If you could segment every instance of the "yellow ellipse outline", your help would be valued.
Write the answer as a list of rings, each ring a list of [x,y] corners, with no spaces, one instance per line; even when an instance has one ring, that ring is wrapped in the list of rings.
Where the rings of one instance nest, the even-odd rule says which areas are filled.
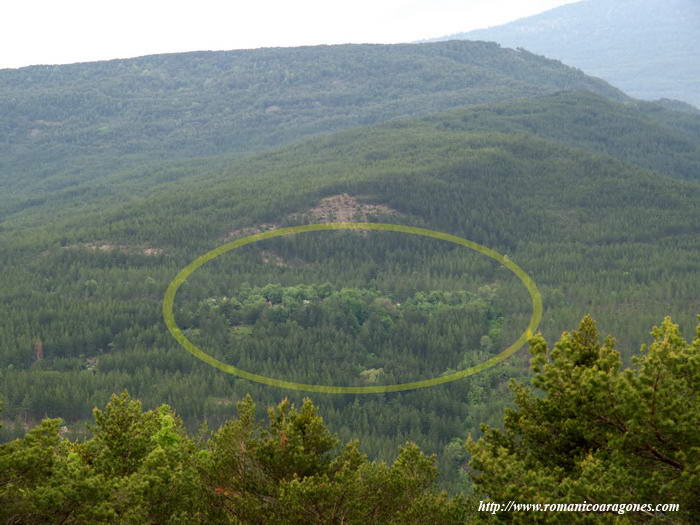
[[[541,295],[535,283],[529,275],[510,259],[491,249],[474,242],[449,234],[422,228],[392,224],[348,222],[350,223],[333,223],[313,224],[281,228],[256,234],[235,240],[220,246],[200,256],[178,273],[170,283],[165,293],[162,310],[166,326],[175,339],[189,352],[199,359],[226,373],[271,386],[302,391],[335,394],[362,394],[394,392],[428,387],[455,381],[482,371],[504,361],[522,347],[532,336],[540,323],[543,309]],[[317,385],[300,383],[278,379],[252,373],[220,361],[201,350],[186,337],[177,325],[174,316],[173,309],[176,292],[189,276],[207,262],[234,249],[266,239],[306,232],[350,229],[390,231],[412,234],[439,239],[470,248],[497,261],[510,270],[520,279],[529,292],[533,307],[532,315],[527,328],[516,341],[499,354],[473,367],[435,378],[391,385],[351,386]]]

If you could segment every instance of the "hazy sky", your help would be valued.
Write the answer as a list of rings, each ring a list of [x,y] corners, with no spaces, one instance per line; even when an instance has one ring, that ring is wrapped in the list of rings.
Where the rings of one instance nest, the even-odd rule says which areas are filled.
[[[118,0],[4,0],[0,6],[0,68],[24,66],[34,64],[54,64],[128,57],[167,52],[366,42],[387,43],[416,41],[499,24],[575,1],[571,0],[327,0]]]

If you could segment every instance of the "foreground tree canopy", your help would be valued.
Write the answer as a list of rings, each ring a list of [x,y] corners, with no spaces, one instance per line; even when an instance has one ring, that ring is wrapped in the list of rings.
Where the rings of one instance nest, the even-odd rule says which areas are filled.
[[[517,409],[506,411],[503,431],[487,427],[480,441],[468,443],[476,486],[492,500],[506,502],[510,500],[547,503],[675,503],[680,505],[679,513],[636,513],[623,516],[579,513],[555,514],[513,514],[509,519],[513,523],[580,523],[663,523],[697,523],[700,510],[700,324],[697,337],[690,345],[681,337],[678,327],[667,317],[661,326],[653,329],[653,342],[633,359],[632,367],[624,369],[613,338],[600,342],[596,325],[590,317],[585,317],[576,331],[564,334],[551,349],[540,336],[531,341],[533,384],[545,395],[540,395],[522,384],[513,384]]]
[[[392,465],[368,461],[355,441],[338,448],[338,439],[329,432],[310,400],[295,409],[286,400],[270,410],[267,426],[255,420],[255,406],[249,398],[238,404],[239,417],[226,423],[208,439],[198,441],[187,436],[178,418],[167,405],[144,413],[139,402],[125,394],[115,395],[104,411],[95,408],[93,437],[80,444],[61,439],[60,419],[46,419],[23,438],[2,446],[0,454],[0,520],[5,523],[134,523],[204,523],[259,524],[345,523],[350,524],[383,523],[389,524],[424,523],[430,519],[443,523],[463,523],[466,509],[462,501],[437,492],[435,458],[425,456],[414,444],[405,445]]]
[[[595,322],[587,316],[575,332],[565,333],[551,349],[540,335],[531,340],[533,383],[537,390],[514,382],[516,408],[506,412],[503,430],[486,427],[480,440],[467,442],[474,495],[453,497],[437,490],[435,458],[424,455],[415,444],[404,445],[393,463],[370,462],[355,441],[342,445],[326,426],[309,399],[296,408],[287,399],[269,410],[266,425],[256,419],[254,402],[248,398],[238,404],[238,415],[212,434],[204,427],[197,437],[188,436],[179,417],[167,406],[144,412],[140,403],[125,393],[114,395],[104,410],[95,409],[91,439],[78,443],[62,438],[61,420],[48,418],[28,432],[25,437],[0,446],[0,521],[13,524],[68,523],[379,524],[442,524],[501,521],[515,523],[694,523],[700,507],[700,324],[697,339],[688,344],[668,317],[652,334],[654,339],[625,370],[612,337],[600,342]],[[680,511],[671,513],[478,513],[479,499],[498,502],[543,503],[677,503]]]

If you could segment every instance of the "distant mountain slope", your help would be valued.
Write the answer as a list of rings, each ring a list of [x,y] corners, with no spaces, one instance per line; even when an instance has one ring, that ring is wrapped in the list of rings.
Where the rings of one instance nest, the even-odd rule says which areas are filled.
[[[516,261],[537,283],[544,299],[543,332],[552,339],[587,312],[605,321],[600,331],[616,333],[626,356],[639,347],[649,326],[669,313],[686,327],[694,326],[700,295],[700,184],[659,175],[585,148],[594,141],[596,123],[581,122],[569,132],[583,138],[577,149],[537,136],[548,122],[576,122],[571,116],[606,104],[573,93],[532,102],[533,132],[472,131],[458,112],[441,117],[406,119],[349,130],[243,158],[172,162],[152,171],[135,171],[109,181],[109,190],[141,195],[141,199],[105,198],[98,210],[78,206],[103,188],[88,186],[83,200],[61,192],[41,207],[28,208],[38,224],[0,230],[0,391],[8,407],[3,417],[21,422],[46,415],[62,416],[70,423],[89,417],[91,409],[113,392],[129,389],[151,406],[166,399],[194,428],[205,418],[214,426],[248,392],[267,405],[285,394],[296,400],[307,393],[285,392],[229,377],[193,358],[171,338],[162,322],[162,295],[171,279],[190,261],[236,235],[305,220],[326,202],[358,201],[365,210],[384,210],[389,216],[371,218],[448,232],[486,245]],[[183,286],[176,313],[180,321],[197,312],[198,300],[223,295],[244,286],[323,284],[389,290],[419,285],[425,290],[465,290],[478,279],[494,290],[494,308],[504,316],[487,340],[465,340],[460,330],[450,330],[472,364],[491,347],[502,348],[517,338],[532,312],[524,289],[506,271],[458,249],[456,258],[428,241],[349,234],[325,242],[314,234],[292,236],[278,244],[251,245],[202,269]],[[523,376],[528,353],[524,349],[506,363],[466,380],[425,390],[381,397],[308,395],[318,403],[331,427],[362,440],[372,457],[386,457],[387,446],[413,439],[430,451],[442,451],[454,437],[474,432],[502,408],[507,378]],[[276,377],[290,373],[315,374],[309,381],[331,383],[317,368],[291,368],[287,359],[260,356],[258,371]],[[474,113],[501,126],[513,115],[514,129],[528,125],[523,102],[507,107],[475,108]],[[140,191],[147,178],[164,182],[145,195]],[[370,356],[364,371],[376,372],[385,365]],[[279,344],[266,347],[279,353],[289,341],[281,330]],[[567,99],[581,102],[566,110]],[[615,117],[626,110],[613,105]]]
[[[666,109],[663,105],[647,102],[621,105],[588,92],[563,92],[534,99],[514,101],[462,109],[435,116],[425,117],[426,121],[454,130],[477,131],[490,131],[533,134],[559,143],[613,156],[625,162],[678,178],[700,180],[700,116]]]
[[[700,180],[700,115],[668,109],[662,104],[640,101],[620,103],[589,92],[574,91],[462,108],[435,115],[394,120],[380,124],[389,128],[423,126],[467,132],[493,132],[533,136],[596,153],[607,154],[629,164],[652,170],[659,174],[679,179]],[[141,199],[162,188],[169,192],[179,192],[177,185],[194,179],[202,185],[201,173],[237,173],[238,155],[226,154],[192,159],[151,160],[132,167],[119,167],[117,158],[107,156],[79,159],[74,164],[84,172],[66,171],[43,177],[25,177],[14,181],[15,194],[9,193],[0,196],[5,198],[3,227],[9,228],[13,218],[22,223],[44,224],[66,214],[75,214],[78,206],[86,213],[103,209],[114,201]],[[94,177],[106,167],[113,168],[113,172]],[[366,133],[368,128],[361,127],[357,133]]]
[[[601,77],[632,96],[647,99],[671,98],[685,101],[700,107],[700,56],[697,49],[700,44],[700,2],[693,0],[585,0],[496,27],[452,35],[437,40],[460,39],[494,41],[509,47],[522,47],[532,52],[561,60],[565,63],[579,68],[588,74]]]
[[[618,101],[627,97],[606,83],[551,60],[486,43],[450,42],[430,44],[332,46],[158,55],[133,59],[59,66],[40,66],[0,71],[0,181],[7,196],[19,184],[28,192],[36,178],[51,178],[47,188],[59,189],[86,178],[94,178],[136,161],[249,151],[296,141],[301,137],[403,116],[427,114],[468,105],[539,95],[566,89],[589,90]]]
[[[5,145],[56,146],[90,147],[125,154],[148,151],[206,153],[257,148],[288,142],[302,135],[380,121],[398,116],[431,113],[449,108],[569,89],[585,89],[620,101],[625,96],[607,84],[554,61],[485,43],[454,42],[431,44],[323,46],[313,47],[156,55],[133,59],[59,66],[42,66],[0,71],[0,112]]]
[[[411,119],[355,129],[231,162],[224,168],[203,166],[174,185],[165,185],[140,201],[113,200],[93,214],[72,207],[72,216],[57,221],[48,216],[43,226],[0,232],[0,259],[4,264],[4,284],[0,293],[1,371],[12,363],[25,369],[31,368],[33,333],[42,333],[47,359],[60,353],[73,360],[100,355],[101,364],[127,356],[121,368],[145,353],[144,341],[154,341],[170,355],[156,366],[172,371],[173,359],[187,371],[192,364],[164,332],[160,315],[163,290],[180,268],[233,235],[296,222],[327,197],[349,194],[361,202],[397,212],[386,221],[428,227],[468,238],[509,255],[531,274],[543,293],[546,307],[543,330],[553,338],[585,312],[607,320],[604,330],[617,333],[626,349],[638,348],[643,327],[668,314],[690,327],[699,306],[700,184],[657,175],[605,155],[566,146],[525,133],[500,133],[458,129],[449,115],[442,119]],[[280,265],[264,253],[247,267],[230,267],[230,278],[241,281],[244,270],[264,284],[282,277],[294,280],[303,267]],[[13,383],[18,400],[31,391],[33,372],[27,371]],[[127,379],[97,376],[93,385],[118,391]],[[155,392],[166,378],[144,378],[143,391]],[[361,249],[347,271],[364,270]],[[517,302],[519,319],[529,315],[528,302]],[[59,328],[76,326],[67,336]],[[316,266],[308,269],[319,279]],[[324,257],[338,254],[320,251]],[[165,167],[163,177],[174,169]]]

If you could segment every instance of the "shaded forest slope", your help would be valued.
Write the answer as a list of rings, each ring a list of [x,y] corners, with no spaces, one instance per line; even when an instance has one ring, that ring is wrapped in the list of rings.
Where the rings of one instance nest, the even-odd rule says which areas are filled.
[[[566,91],[542,96],[468,107],[433,116],[422,117],[425,121],[399,120],[401,126],[425,125],[465,132],[474,131],[532,135],[595,153],[603,153],[639,167],[653,170],[657,173],[683,179],[698,179],[700,171],[700,115],[677,111],[657,103],[635,101],[617,102],[588,91]],[[129,168],[117,168],[124,156],[106,154],[87,161],[82,156],[65,160],[75,168],[64,172],[57,168],[47,177],[27,176],[7,184],[9,190],[0,199],[0,216],[5,213],[4,222],[0,227],[12,228],[13,222],[22,225],[55,222],[59,217],[84,212],[95,212],[113,207],[113,202],[146,199],[160,191],[177,191],[176,186],[189,180],[201,182],[225,174],[246,173],[245,162],[237,153],[185,159],[170,158],[159,161],[144,155]],[[47,167],[61,165],[48,162]]]
[[[167,159],[253,151],[297,141],[303,137],[405,116],[434,113],[468,105],[539,95],[564,90],[589,90],[614,100],[626,100],[623,94],[602,81],[556,62],[524,52],[503,49],[492,43],[448,42],[432,44],[318,46],[297,48],[156,55],[133,59],[57,66],[38,66],[0,72],[0,182],[5,190],[0,202],[0,216],[35,205],[41,198],[63,189],[80,193],[82,181],[100,179],[125,167],[141,165]]]
[[[197,255],[220,244],[236,229],[293,223],[327,196],[350,194],[363,202],[396,210],[387,220],[442,230],[479,242],[509,255],[531,274],[543,291],[546,308],[543,329],[552,338],[587,311],[607,321],[604,329],[618,333],[626,348],[636,348],[646,327],[668,312],[688,327],[699,307],[697,282],[700,214],[700,184],[677,181],[603,155],[554,143],[531,135],[465,131],[450,125],[453,118],[413,121],[403,121],[343,132],[337,135],[231,162],[226,168],[183,179],[179,185],[155,193],[142,202],[114,204],[95,213],[74,215],[40,228],[5,232],[1,237],[7,284],[3,289],[3,365],[30,369],[34,358],[33,341],[41,331],[47,367],[51,356],[78,360],[105,352],[111,343],[122,352],[138,354],[144,343],[179,356],[165,367],[190,366],[165,331],[159,315],[162,291],[176,271]],[[270,256],[256,277],[274,283],[281,271]],[[149,381],[140,386],[127,385],[143,397]],[[128,249],[95,250],[91,246],[132,247]],[[526,301],[517,315],[528,315]],[[75,319],[90,320],[75,326]]]
[[[668,109],[656,103],[641,102],[622,104],[611,101],[589,92],[562,92],[532,99],[485,105],[455,111],[435,117],[426,117],[426,121],[455,130],[534,134],[540,137],[566,145],[612,156],[625,162],[678,178],[700,180],[700,116]]]
[[[175,343],[163,326],[161,310],[162,293],[177,271],[201,254],[248,230],[330,218],[326,203],[349,203],[368,219],[427,227],[468,238],[508,255],[537,281],[545,302],[542,330],[552,340],[588,312],[605,321],[602,331],[617,333],[624,356],[636,351],[649,327],[668,313],[688,328],[699,310],[700,183],[667,177],[662,160],[674,150],[664,145],[658,149],[658,158],[639,156],[660,173],[623,161],[624,137],[597,139],[599,122],[576,119],[575,115],[605,111],[607,102],[578,93],[534,101],[530,117],[521,117],[524,101],[498,114],[499,107],[472,109],[479,127],[463,118],[470,110],[436,117],[398,120],[346,131],[246,157],[224,157],[164,163],[154,170],[127,170],[107,180],[113,186],[86,185],[85,204],[75,195],[57,193],[43,205],[26,210],[33,223],[5,224],[0,239],[3,285],[0,289],[0,377],[10,433],[45,415],[66,417],[77,434],[93,406],[104,404],[112,393],[126,388],[149,406],[170,402],[192,427],[207,418],[213,425],[230,417],[233,403],[249,392],[266,405],[277,401],[280,391],[228,376],[194,359]],[[436,290],[493,290],[485,316],[474,316],[474,337],[458,348],[468,367],[515,340],[531,312],[524,288],[464,253],[439,252],[434,245],[350,234],[345,237],[296,237],[287,243],[257,246],[246,254],[201,270],[179,306],[195,320],[207,300],[233,296],[224,284],[249,282],[255,288],[278,282],[289,296],[298,284],[349,286],[391,299],[384,311],[398,301],[388,292],[411,285],[406,294]],[[477,436],[481,422],[497,423],[508,379],[527,375],[527,355],[523,351],[502,365],[466,380],[416,392],[363,398],[312,396],[329,424],[344,439],[359,437],[370,456],[390,459],[398,444],[411,439],[430,452],[443,451],[440,467],[444,479],[456,484],[462,474],[452,440],[472,431]],[[236,316],[199,316],[203,322],[186,324],[203,338],[240,337],[257,328],[282,339],[286,327],[261,319],[244,323]],[[364,371],[355,374],[357,382],[374,380],[385,363],[360,358]],[[317,369],[288,367],[281,372],[321,383],[330,383]],[[555,128],[562,119],[581,126],[554,140],[543,122]],[[645,123],[641,110],[612,106],[611,110]],[[119,194],[143,193],[139,199],[105,198]],[[679,140],[692,130],[684,124],[676,128]],[[461,363],[440,363],[439,374]],[[266,371],[276,361],[254,363]],[[247,308],[251,296],[236,295]]]

